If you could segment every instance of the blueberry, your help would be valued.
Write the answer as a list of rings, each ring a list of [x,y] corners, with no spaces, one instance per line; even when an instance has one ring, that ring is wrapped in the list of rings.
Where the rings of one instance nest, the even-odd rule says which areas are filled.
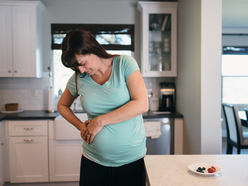
[[[205,169],[205,167],[197,167],[199,168],[195,171],[202,173],[204,173],[203,169],[204,171]]]

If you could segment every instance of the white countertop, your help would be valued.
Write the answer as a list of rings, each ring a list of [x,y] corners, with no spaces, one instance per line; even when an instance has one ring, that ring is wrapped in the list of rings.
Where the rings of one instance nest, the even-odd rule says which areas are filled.
[[[248,186],[248,155],[146,155],[145,160],[146,167],[147,171],[149,184],[152,186],[215,186],[230,186],[234,185],[241,186]],[[222,169],[221,173],[209,176],[200,175],[190,171],[187,166],[193,163],[209,163],[221,167]]]

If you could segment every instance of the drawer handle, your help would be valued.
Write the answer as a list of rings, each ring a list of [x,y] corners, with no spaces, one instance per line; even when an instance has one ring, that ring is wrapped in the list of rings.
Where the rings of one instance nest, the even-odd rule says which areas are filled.
[[[35,128],[27,127],[23,129],[27,130],[31,130]]]
[[[25,142],[29,142],[34,141],[34,139],[24,139]]]

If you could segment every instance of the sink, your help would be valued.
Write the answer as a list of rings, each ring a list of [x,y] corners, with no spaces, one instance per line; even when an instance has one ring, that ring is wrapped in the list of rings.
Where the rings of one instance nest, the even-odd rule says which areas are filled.
[[[80,140],[82,139],[80,135],[80,131],[74,126],[66,120],[60,115],[56,117],[54,121],[54,129],[55,139],[58,140]],[[83,121],[88,119],[86,113],[75,113],[75,114],[79,119]]]
[[[171,114],[171,112],[167,111],[155,111],[157,112],[153,112],[153,114]]]

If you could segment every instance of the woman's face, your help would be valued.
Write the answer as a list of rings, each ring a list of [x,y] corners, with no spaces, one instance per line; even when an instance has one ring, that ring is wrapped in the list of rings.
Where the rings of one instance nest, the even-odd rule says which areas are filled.
[[[97,70],[96,61],[96,55],[92,54],[81,55],[79,54],[75,54],[76,59],[80,65],[76,68],[81,72],[79,73],[84,73],[84,72],[88,74],[89,75],[93,75],[95,74]]]

